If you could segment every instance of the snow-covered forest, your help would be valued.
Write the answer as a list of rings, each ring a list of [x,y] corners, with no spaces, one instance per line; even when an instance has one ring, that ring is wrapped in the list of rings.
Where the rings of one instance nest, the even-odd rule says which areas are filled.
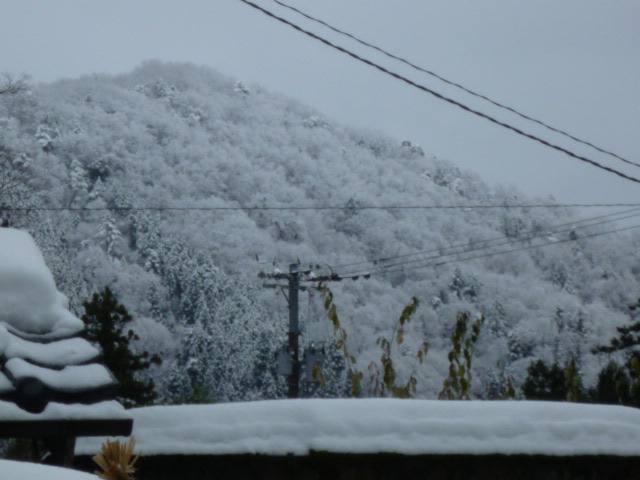
[[[30,231],[77,316],[90,296],[108,284],[135,319],[136,349],[162,354],[163,364],[150,368],[162,402],[251,400],[283,397],[287,389],[275,371],[274,353],[286,343],[287,303],[278,289],[264,289],[258,272],[286,271],[296,261],[318,272],[360,277],[330,284],[354,369],[363,372],[360,396],[374,393],[368,366],[382,355],[379,337],[393,338],[401,311],[415,298],[420,302],[411,322],[404,326],[403,344],[391,343],[390,351],[400,382],[415,376],[417,398],[436,398],[448,374],[452,332],[459,312],[485,316],[473,356],[472,398],[492,398],[510,379],[519,388],[533,360],[563,365],[573,357],[586,386],[592,385],[608,358],[591,352],[616,334],[615,327],[630,324],[630,305],[640,297],[639,237],[634,231],[600,235],[617,228],[600,213],[559,208],[518,207],[522,205],[553,203],[553,199],[527,199],[511,188],[485,185],[479,177],[429,155],[429,146],[341,125],[314,109],[286,97],[194,65],[147,62],[126,76],[89,76],[38,86],[0,98],[0,201],[4,223]],[[301,291],[302,345],[324,344],[328,351],[325,386],[305,388],[307,396],[347,396],[350,390],[345,359],[318,290]],[[362,208],[400,206],[462,206],[468,208]],[[428,341],[429,352],[421,363],[415,353]]]

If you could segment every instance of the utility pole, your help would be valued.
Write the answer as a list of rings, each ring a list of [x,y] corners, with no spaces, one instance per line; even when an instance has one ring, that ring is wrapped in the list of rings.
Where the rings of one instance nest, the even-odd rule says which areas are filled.
[[[288,335],[290,355],[291,353],[292,371],[288,379],[288,398],[299,398],[299,393],[300,365],[299,358],[299,337],[300,333],[299,324],[299,305],[298,294],[300,286],[299,271],[299,264],[296,263],[289,266],[288,286],[289,292],[289,330]]]
[[[281,289],[284,295],[285,289],[289,292],[285,296],[288,303],[289,318],[288,335],[288,345],[286,351],[282,351],[278,352],[279,373],[283,374],[288,376],[288,398],[299,398],[300,394],[300,377],[301,367],[300,363],[299,342],[300,333],[299,320],[299,291],[308,287],[300,287],[300,267],[299,263],[289,264],[289,273],[287,274],[277,270],[273,273],[267,274],[262,271],[259,275],[260,278],[267,278],[277,280],[286,280],[288,285],[283,285],[278,283],[272,284],[264,284],[263,286],[267,288],[276,288]]]
[[[289,272],[285,273],[276,268],[273,273],[260,272],[258,276],[263,279],[286,280],[286,285],[278,283],[264,284],[263,287],[281,289],[288,302],[289,319],[288,336],[288,345],[286,351],[281,351],[277,354],[279,373],[288,376],[288,398],[300,398],[300,382],[301,366],[299,346],[300,331],[299,320],[299,291],[304,291],[311,288],[319,288],[320,282],[340,281],[344,278],[335,274],[320,276],[313,274],[311,265],[307,270],[301,271],[299,263],[289,264]],[[306,370],[310,370],[312,365],[322,361],[317,359],[324,357],[324,352],[321,353],[313,350],[305,352],[305,360],[310,362]],[[311,286],[301,286],[301,281],[311,283]],[[347,277],[356,280],[357,276]],[[289,294],[284,293],[286,288]],[[365,278],[370,277],[366,274]]]

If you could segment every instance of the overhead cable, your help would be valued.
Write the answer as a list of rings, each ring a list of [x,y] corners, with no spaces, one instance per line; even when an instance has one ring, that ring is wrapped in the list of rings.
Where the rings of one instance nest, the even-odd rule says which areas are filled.
[[[572,237],[536,245],[531,245],[495,252],[484,253],[468,257],[442,261],[430,261],[426,263],[415,265],[389,269],[383,267],[376,269],[372,269],[352,274],[340,275],[334,275],[334,277],[342,279],[357,279],[361,277],[369,278],[371,276],[399,272],[403,272],[423,268],[443,266],[447,264],[456,263],[512,253],[575,241]],[[590,238],[622,232],[640,228],[640,225],[621,228],[614,230],[583,235],[580,237],[581,239]]]
[[[470,89],[460,84],[450,80],[428,69],[421,67],[406,59],[391,53],[380,47],[365,41],[350,33],[335,27],[322,20],[317,18],[279,0],[271,0],[283,7],[295,12],[304,17],[312,21],[322,25],[337,33],[345,36],[357,42],[362,45],[373,49],[383,54],[388,57],[401,62],[411,67],[416,70],[427,74],[447,84],[462,90],[476,97],[484,100],[500,108],[508,111],[524,119],[535,123],[564,136],[595,149],[600,152],[611,156],[633,166],[640,167],[640,164],[631,161],[615,153],[605,149],[585,140],[583,140],[567,132],[552,126],[542,121],[525,114],[517,110]]]
[[[523,136],[578,160],[589,164],[625,179],[636,183],[640,183],[640,179],[634,177],[607,166],[601,164],[558,145],[551,143],[535,135],[526,132],[520,129],[470,107],[464,104],[439,93],[423,85],[419,84],[376,63],[364,58],[317,35],[279,16],[248,0],[239,0],[239,1],[260,11],[266,15],[279,21],[302,33],[323,43],[328,46],[337,50],[390,76],[421,90],[462,109]]]
[[[436,267],[452,263],[457,263],[463,261],[467,261],[499,255],[508,254],[553,245],[576,241],[577,239],[567,238],[562,240],[551,241],[537,245],[530,245],[502,251],[486,253],[460,259],[434,262],[432,264],[411,266],[412,267],[403,267],[399,269],[384,270],[382,269],[378,272],[369,272],[373,275],[377,273],[392,273],[398,271],[410,270],[418,268],[422,268],[430,266]],[[633,225],[635,226],[626,227],[608,231],[582,235],[582,239],[590,238],[632,230],[640,228],[640,225]]]
[[[640,215],[639,209],[632,209],[626,211],[603,215],[598,216],[555,225],[542,229],[540,233],[534,233],[531,231],[516,239],[512,239],[504,235],[497,237],[452,245],[448,247],[434,248],[401,255],[389,256],[382,257],[369,261],[356,262],[347,264],[335,265],[324,267],[334,271],[348,267],[355,267],[363,264],[362,268],[364,271],[364,265],[375,265],[384,264],[396,260],[437,252],[440,255],[404,262],[408,263],[430,259],[440,258],[459,253],[466,253],[469,251],[475,251],[508,244],[514,241],[527,241],[556,234],[568,232],[577,228],[583,228],[592,227],[636,217]],[[443,253],[451,250],[465,248],[467,252],[461,252]],[[399,264],[387,265],[382,266],[387,267],[394,266]],[[349,275],[356,272],[351,272],[344,275]]]
[[[465,210],[482,209],[512,209],[516,208],[529,209],[547,208],[551,209],[562,208],[607,208],[640,207],[640,203],[588,203],[542,204],[527,204],[443,205],[395,205],[381,206],[369,205],[317,206],[231,206],[221,207],[205,206],[201,207],[189,206],[169,206],[155,207],[151,206],[91,207],[46,207],[42,206],[32,207],[18,207],[0,206],[0,211],[17,212],[45,211],[50,212],[70,211],[75,212],[110,211],[114,212],[119,211],[248,211],[317,211],[346,210],[350,211],[369,210],[454,210],[461,209]]]
[[[439,254],[421,258],[380,265],[380,267],[385,269],[418,263],[429,260],[436,260],[456,255],[467,254],[471,252],[481,252],[494,248],[512,244],[513,240],[507,237],[503,237],[495,241],[491,241],[485,244],[481,241],[475,242],[471,242],[465,246],[447,247],[440,250],[436,249],[432,251],[438,251]],[[576,228],[572,226],[567,228],[559,230],[547,230],[539,234],[526,235],[516,239],[518,243],[538,240],[543,238],[552,239],[554,235],[565,233],[569,233]],[[599,225],[640,216],[639,213],[618,219],[614,219],[591,225],[584,226],[583,228]],[[588,238],[589,234],[581,234],[578,238]],[[346,274],[347,275],[359,272],[351,272]],[[556,241],[551,239],[551,244]],[[458,251],[462,248],[466,249],[462,251]]]

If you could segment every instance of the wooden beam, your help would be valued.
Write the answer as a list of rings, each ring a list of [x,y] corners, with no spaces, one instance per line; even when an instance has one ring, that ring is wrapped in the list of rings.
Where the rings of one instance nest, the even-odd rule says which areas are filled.
[[[128,436],[132,433],[133,419],[112,419],[108,420],[100,419],[98,420],[34,420],[30,421],[26,420],[16,421],[0,421],[0,438],[25,438],[67,437],[102,436]]]

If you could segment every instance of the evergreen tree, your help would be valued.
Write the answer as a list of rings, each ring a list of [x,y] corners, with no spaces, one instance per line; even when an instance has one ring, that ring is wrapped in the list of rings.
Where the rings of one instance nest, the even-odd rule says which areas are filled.
[[[464,275],[460,269],[456,267],[454,271],[453,277],[449,285],[449,289],[456,294],[459,299],[465,299],[469,301],[472,301],[477,298],[481,286],[474,274]]]
[[[490,372],[490,376],[484,387],[485,393],[485,398],[491,400],[497,400],[516,399],[517,393],[511,377],[505,374],[504,370],[497,372],[495,369]]]
[[[214,390],[213,374],[210,360],[215,353],[212,336],[207,334],[200,318],[196,322],[186,329],[181,342],[183,346],[172,366],[169,373],[168,392],[173,403],[212,403],[218,400],[217,394]]]
[[[95,181],[91,190],[88,195],[89,200],[95,200],[101,197],[106,188],[104,183],[99,176],[96,181]]]
[[[87,193],[88,189],[87,177],[85,169],[77,158],[74,158],[71,162],[69,169],[70,186],[72,193],[76,195],[81,194]]]
[[[621,351],[627,352],[640,345],[640,320],[638,320],[628,326],[617,327],[616,330],[620,333],[617,337],[612,338],[609,345],[596,347],[595,352],[600,353],[611,353]],[[629,310],[633,313],[640,308],[640,298],[635,304],[629,306]]]
[[[580,402],[584,397],[584,391],[581,378],[577,366],[575,357],[572,356],[567,362],[564,370],[565,376],[566,400],[570,402]]]
[[[564,401],[567,397],[566,377],[565,372],[556,362],[549,368],[542,359],[531,363],[527,370],[528,375],[523,384],[522,390],[526,398],[530,400]]]
[[[351,382],[348,374],[347,363],[340,351],[336,346],[334,341],[327,346],[326,358],[323,367],[323,374],[325,383],[322,387],[322,392],[321,396],[324,398],[340,398],[349,397],[351,393]]]
[[[596,385],[590,392],[591,399],[597,403],[605,404],[624,405],[629,404],[630,396],[630,381],[623,367],[611,360],[600,372],[598,376],[598,380]]]
[[[602,345],[595,348],[593,352],[611,354],[619,352],[624,355],[627,374],[618,367],[614,362],[610,362],[601,373],[596,389],[598,401],[609,403],[613,398],[617,397],[617,403],[640,406],[640,321],[637,317],[637,313],[640,309],[640,298],[636,303],[629,306],[633,323],[627,326],[616,327],[619,335],[611,339],[609,345]]]
[[[275,354],[276,353],[273,349],[273,342],[270,340],[267,332],[261,332],[259,336],[258,348],[252,374],[255,389],[259,398],[266,399],[274,399],[281,396],[278,387],[278,376],[276,367]]]
[[[151,355],[145,351],[140,354],[133,353],[130,349],[130,343],[140,339],[131,329],[124,331],[132,319],[125,307],[119,303],[109,287],[105,287],[102,292],[94,294],[90,302],[84,302],[85,313],[82,317],[86,327],[85,334],[88,340],[99,345],[103,352],[105,365],[110,369],[120,383],[119,401],[126,407],[151,404],[156,397],[153,380],[143,381],[137,379],[135,374],[150,367],[152,363],[160,365],[161,359],[157,354]]]
[[[110,212],[107,212],[102,219],[102,224],[99,231],[96,236],[101,239],[106,253],[112,255],[116,254],[120,249],[122,240],[122,236],[115,219]]]

